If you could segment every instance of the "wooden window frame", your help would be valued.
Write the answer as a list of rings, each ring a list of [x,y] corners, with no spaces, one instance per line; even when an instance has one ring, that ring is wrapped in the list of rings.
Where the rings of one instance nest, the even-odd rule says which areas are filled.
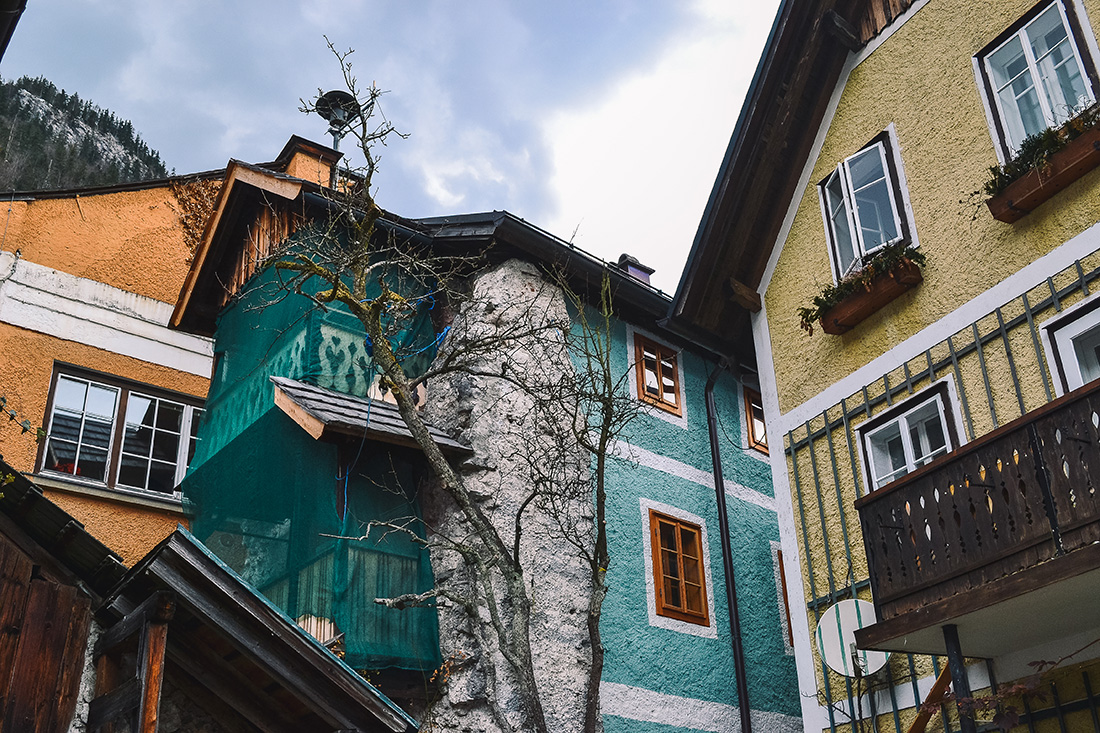
[[[709,599],[706,582],[706,574],[702,526],[650,509],[649,513],[654,591],[657,615],[703,626],[710,626],[709,609]],[[685,578],[684,565],[685,556],[691,560],[691,555],[685,555],[681,547],[682,530],[693,532],[695,537],[695,561],[698,565],[699,589],[701,610],[697,612],[687,608],[685,594],[681,592],[682,603],[678,606],[671,603],[666,599],[664,579],[665,571],[659,528],[661,523],[672,525],[675,529],[676,547],[672,550],[677,562],[676,577],[683,583]]]
[[[123,493],[178,501],[181,497],[178,487],[188,467],[191,443],[196,440],[191,433],[191,428],[206,410],[204,400],[184,393],[138,382],[111,374],[66,363],[55,362],[43,422],[48,435],[39,445],[36,460],[36,468],[41,475],[73,483],[106,488]],[[107,454],[106,477],[102,480],[84,477],[64,471],[52,470],[46,466],[58,384],[63,376],[69,378],[117,390],[115,408]],[[120,483],[119,476],[123,452],[123,440],[126,423],[125,418],[131,394],[184,406],[176,463],[173,492],[165,492]]]
[[[749,447],[766,455],[770,455],[767,442],[767,431],[763,408],[762,397],[758,391],[745,386],[744,391],[746,426],[746,434]],[[753,416],[753,401],[760,405],[760,422],[765,426],[764,435],[759,437],[756,434]]]
[[[683,417],[683,397],[679,374],[679,351],[638,334],[635,334],[635,358],[637,393],[640,400],[679,417]],[[663,383],[663,377],[667,376],[671,379],[676,402],[671,402],[663,398],[663,392],[657,396],[649,394],[646,387],[645,351],[647,347],[656,355],[656,374],[658,386]],[[671,374],[665,375],[662,366],[663,361],[671,362]]]

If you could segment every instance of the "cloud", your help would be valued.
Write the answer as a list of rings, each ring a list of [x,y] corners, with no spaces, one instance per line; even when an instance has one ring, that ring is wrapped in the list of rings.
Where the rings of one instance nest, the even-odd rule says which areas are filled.
[[[653,281],[669,292],[675,288],[775,11],[775,3],[737,4],[713,1],[696,3],[694,22],[679,32],[649,70],[623,78],[610,94],[592,104],[560,111],[547,119],[542,132],[552,147],[553,170],[551,182],[557,205],[546,228],[567,237],[576,230],[575,244],[614,261],[620,252],[628,252],[658,270]]]

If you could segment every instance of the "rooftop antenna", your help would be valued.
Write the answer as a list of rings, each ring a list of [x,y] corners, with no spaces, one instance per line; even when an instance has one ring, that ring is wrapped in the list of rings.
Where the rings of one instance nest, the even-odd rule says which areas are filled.
[[[333,138],[333,149],[339,150],[339,143],[348,128],[356,117],[361,115],[360,105],[352,94],[339,90],[334,90],[322,94],[317,100],[315,107],[318,114],[329,123],[329,132]]]

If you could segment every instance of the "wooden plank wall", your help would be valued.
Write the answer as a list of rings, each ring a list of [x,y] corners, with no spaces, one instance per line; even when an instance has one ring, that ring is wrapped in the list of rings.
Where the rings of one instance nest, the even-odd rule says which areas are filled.
[[[33,560],[5,537],[0,536],[0,732],[19,733],[50,733],[67,731],[75,711],[90,623],[90,599],[76,587],[58,583],[40,576]]]
[[[862,10],[856,20],[855,24],[858,29],[861,42],[866,43],[877,35],[909,8],[913,0],[868,0],[863,6]]]

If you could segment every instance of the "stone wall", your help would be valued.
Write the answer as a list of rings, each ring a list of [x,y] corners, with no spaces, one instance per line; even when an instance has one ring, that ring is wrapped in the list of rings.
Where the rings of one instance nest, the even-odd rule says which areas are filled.
[[[447,348],[462,348],[465,339],[545,324],[546,331],[491,353],[471,365],[475,372],[506,375],[502,378],[459,373],[428,385],[428,419],[470,444],[476,453],[460,467],[464,481],[509,547],[514,540],[517,512],[533,491],[529,460],[553,461],[575,485],[586,486],[590,460],[569,441],[559,440],[570,427],[551,411],[538,410],[532,397],[506,377],[512,375],[546,386],[574,373],[561,330],[569,318],[561,291],[547,282],[535,266],[514,259],[477,275],[472,284],[472,298],[459,310]],[[579,731],[583,720],[584,688],[591,657],[585,623],[590,584],[587,569],[572,546],[568,545],[556,521],[563,516],[538,499],[523,509],[520,554],[532,607],[531,644],[540,692],[550,731]],[[458,731],[494,731],[502,729],[488,702],[494,696],[510,726],[518,721],[518,701],[506,663],[496,647],[486,610],[474,626],[464,608],[440,601],[440,641],[448,677],[438,701],[420,716],[425,730]],[[451,499],[430,486],[424,493],[425,520],[440,536],[461,537],[469,533]],[[434,550],[432,560],[438,586],[460,593],[468,593],[471,579],[458,553]],[[582,493],[566,504],[566,523],[587,537],[591,530],[591,498]],[[554,446],[571,444],[564,454]]]

